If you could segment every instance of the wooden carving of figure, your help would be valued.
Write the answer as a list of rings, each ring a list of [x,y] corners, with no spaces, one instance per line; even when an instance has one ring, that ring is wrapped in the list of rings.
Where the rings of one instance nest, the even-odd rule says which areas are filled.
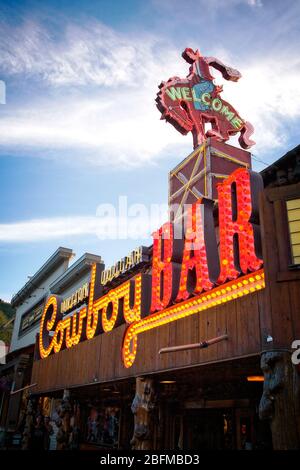
[[[26,413],[25,422],[22,440],[22,449],[25,450],[31,449],[30,448],[32,436],[32,432],[34,423],[34,407],[33,403],[31,399],[29,399],[27,405]]]
[[[148,450],[153,448],[153,413],[155,406],[155,394],[153,384],[153,379],[140,377],[136,379],[136,393],[131,408],[134,415],[134,432],[130,443],[133,449],[140,450]]]
[[[65,450],[67,447],[69,438],[68,434],[66,434],[63,428],[63,425],[62,420],[59,419],[56,423],[58,429],[57,433],[56,438],[57,443],[56,450]]]
[[[69,443],[70,447],[71,450],[75,450],[79,449],[80,437],[80,408],[79,403],[75,403],[74,408],[74,414],[71,419],[71,424],[70,445]]]
[[[264,374],[264,388],[259,407],[259,413],[260,419],[269,419],[271,425],[273,446],[274,450],[279,450],[300,449],[300,427],[299,423],[300,417],[299,403],[300,393],[300,386],[299,376],[296,367],[292,364],[290,351],[274,350],[263,353],[261,360],[261,368]]]
[[[65,390],[64,393],[63,398],[59,406],[57,411],[59,418],[57,425],[59,429],[56,436],[57,444],[57,450],[63,450],[68,447],[71,429],[70,423],[71,417],[71,410],[72,408],[69,399],[69,392]]]

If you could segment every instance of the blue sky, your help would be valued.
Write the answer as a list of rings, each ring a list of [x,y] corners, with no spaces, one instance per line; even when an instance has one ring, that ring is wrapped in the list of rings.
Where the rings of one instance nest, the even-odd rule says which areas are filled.
[[[9,299],[40,266],[58,246],[72,247],[78,257],[86,251],[101,255],[108,266],[141,243],[150,243],[150,238],[143,240],[127,239],[119,240],[99,239],[94,221],[99,204],[110,203],[117,205],[119,195],[127,195],[129,204],[167,203],[167,173],[193,149],[191,136],[182,137],[172,126],[161,121],[154,102],[159,82],[174,75],[185,76],[189,70],[180,56],[185,47],[199,48],[204,55],[214,55],[243,74],[239,83],[225,82],[223,95],[255,128],[253,155],[261,161],[270,163],[298,144],[298,126],[300,110],[299,74],[300,66],[299,49],[300,1],[238,0],[202,0],[96,1],[6,1],[0,0],[0,79],[6,83],[6,105],[0,104],[0,298]],[[265,165],[254,160],[254,169],[261,170]],[[216,83],[224,83],[216,71]]]

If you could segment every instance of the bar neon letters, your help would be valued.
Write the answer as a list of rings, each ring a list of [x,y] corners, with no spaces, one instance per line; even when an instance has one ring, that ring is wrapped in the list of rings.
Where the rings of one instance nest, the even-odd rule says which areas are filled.
[[[130,279],[96,298],[97,283],[101,284],[96,264],[92,265],[87,305],[63,319],[60,296],[51,295],[47,301],[41,318],[39,340],[39,352],[42,359],[65,348],[73,347],[85,339],[92,339],[97,334],[110,332],[122,323],[128,324],[124,335],[122,347],[122,359],[125,367],[131,367],[137,355],[137,339],[139,334],[165,324],[205,310],[264,288],[265,284],[262,266],[258,212],[258,194],[263,186],[261,176],[246,169],[238,169],[218,185],[219,225],[219,234],[220,246],[218,251],[213,211],[214,202],[204,198],[196,202],[187,212],[187,228],[185,236],[175,240],[176,227],[173,223],[167,222],[153,234],[152,274],[139,273]]]

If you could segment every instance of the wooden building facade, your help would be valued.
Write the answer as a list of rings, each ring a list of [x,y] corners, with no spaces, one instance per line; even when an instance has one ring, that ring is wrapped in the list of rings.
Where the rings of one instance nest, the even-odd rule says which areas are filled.
[[[109,331],[42,359],[34,360],[31,381],[31,399],[29,403],[28,424],[32,418],[32,409],[42,409],[47,405],[58,423],[57,438],[58,448],[183,449],[295,449],[300,447],[300,405],[299,366],[292,362],[293,342],[300,339],[300,147],[297,147],[261,173],[265,188],[260,192],[259,213],[263,255],[263,267],[264,287],[197,313],[143,332],[138,339],[138,352],[132,367],[124,367],[121,356],[122,344],[127,325],[123,323]],[[160,354],[160,349],[202,343],[202,346]],[[142,265],[141,272],[151,275],[151,255],[150,262]],[[208,345],[210,339],[217,339],[215,343]]]

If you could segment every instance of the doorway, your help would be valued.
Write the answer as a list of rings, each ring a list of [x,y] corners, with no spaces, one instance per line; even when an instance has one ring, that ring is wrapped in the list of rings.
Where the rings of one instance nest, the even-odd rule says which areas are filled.
[[[185,432],[184,433],[184,449],[213,450],[231,449],[235,448],[235,426],[233,409],[195,409],[193,410],[188,410],[185,416],[184,423]]]

